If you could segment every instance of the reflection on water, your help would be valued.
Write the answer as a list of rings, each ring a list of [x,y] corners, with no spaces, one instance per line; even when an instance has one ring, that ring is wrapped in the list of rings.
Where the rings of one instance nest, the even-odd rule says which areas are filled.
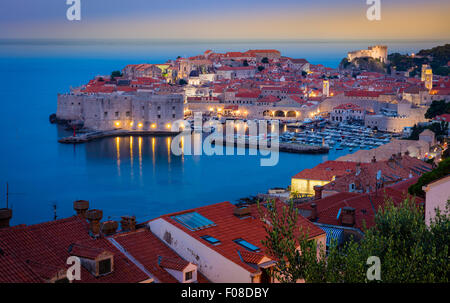
[[[114,160],[117,170],[117,175],[121,176],[125,163],[130,169],[130,175],[133,179],[136,167],[133,165],[139,162],[138,173],[141,178],[145,172],[145,164],[155,168],[159,162],[166,162],[171,165],[181,166],[184,160],[184,156],[176,156],[172,154],[171,149],[172,137],[137,137],[131,136],[129,137],[116,137],[113,139],[107,138],[85,144],[86,148],[86,157],[88,162],[96,162],[100,159],[107,160]],[[134,144],[137,139],[138,145]]]

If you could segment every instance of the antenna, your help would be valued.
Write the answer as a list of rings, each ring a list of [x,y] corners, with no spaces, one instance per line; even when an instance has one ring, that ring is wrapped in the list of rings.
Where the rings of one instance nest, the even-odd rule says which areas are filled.
[[[9,202],[9,186],[7,181],[6,183],[6,207],[8,210]]]
[[[54,220],[57,220],[57,206],[56,202],[51,206],[53,206],[54,214]]]

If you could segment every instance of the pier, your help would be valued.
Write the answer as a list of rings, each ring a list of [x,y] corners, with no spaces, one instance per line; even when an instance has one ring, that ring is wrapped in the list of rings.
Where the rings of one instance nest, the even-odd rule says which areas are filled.
[[[77,136],[71,136],[62,138],[58,140],[59,143],[68,144],[77,144],[84,143],[95,140],[109,137],[136,136],[175,136],[180,132],[162,131],[150,131],[128,130],[111,130],[109,131],[98,131],[81,134]]]
[[[294,153],[311,154],[324,154],[329,153],[330,148],[326,145],[323,146],[319,145],[313,145],[303,144],[295,142],[279,142],[279,151],[282,152]],[[237,139],[233,136],[224,136],[222,140],[218,139],[214,139],[214,144],[222,145],[226,145],[227,140],[234,144],[235,147],[238,141],[241,144],[245,144],[245,148],[264,149],[271,149],[271,144],[270,139],[268,142],[264,142],[265,140],[261,143],[261,138],[260,140],[260,144],[253,138],[250,143],[249,137],[244,139],[241,138]]]

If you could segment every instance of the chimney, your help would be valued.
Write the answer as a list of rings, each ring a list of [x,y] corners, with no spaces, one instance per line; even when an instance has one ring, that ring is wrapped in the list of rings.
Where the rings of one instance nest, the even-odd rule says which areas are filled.
[[[353,227],[355,224],[355,209],[351,207],[343,207],[342,210],[342,212],[340,216],[340,223],[342,226]]]
[[[311,203],[312,212],[309,218],[312,221],[316,221],[318,216],[317,211],[317,204],[313,202],[314,203]]]
[[[1,208],[0,211],[0,229],[2,228],[6,228],[10,226],[9,224],[10,220],[12,217],[12,210],[8,208]]]
[[[122,231],[132,231],[136,230],[136,220],[135,216],[122,216],[121,224]]]
[[[250,216],[251,214],[251,210],[249,206],[247,205],[246,205],[239,207],[235,207],[233,211],[233,214],[236,216],[241,218],[242,217]]]
[[[393,162],[394,162],[396,158],[396,154],[392,154],[390,158],[389,157],[388,162],[392,163]]]
[[[100,235],[100,220],[101,220],[103,216],[103,212],[100,210],[94,209],[86,212],[86,217],[90,224],[90,232],[92,235],[92,236],[96,237]]]
[[[374,155],[371,161],[372,163],[376,163],[377,161],[375,156]]]
[[[73,201],[73,205],[75,212],[76,210],[77,215],[81,216],[84,218],[86,218],[86,213],[89,208],[89,202],[84,200],[79,200],[74,202]]]
[[[110,235],[115,234],[118,228],[118,223],[119,222],[110,220],[102,223],[101,228],[102,233],[106,235]]]
[[[313,188],[315,192],[315,196],[314,198],[315,200],[322,199],[322,196],[323,186],[319,185],[315,185]]]

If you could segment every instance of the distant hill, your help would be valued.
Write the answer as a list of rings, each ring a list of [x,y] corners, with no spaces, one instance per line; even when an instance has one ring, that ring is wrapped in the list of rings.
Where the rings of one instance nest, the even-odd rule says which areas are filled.
[[[448,76],[450,72],[450,68],[447,66],[450,61],[450,43],[442,46],[438,46],[431,49],[422,50],[418,52],[415,56],[405,55],[395,53],[388,55],[388,59],[390,63],[389,68],[394,69],[398,71],[404,71],[411,70],[410,76],[420,75],[421,69],[422,64],[429,64],[432,68],[434,74],[444,76]]]

